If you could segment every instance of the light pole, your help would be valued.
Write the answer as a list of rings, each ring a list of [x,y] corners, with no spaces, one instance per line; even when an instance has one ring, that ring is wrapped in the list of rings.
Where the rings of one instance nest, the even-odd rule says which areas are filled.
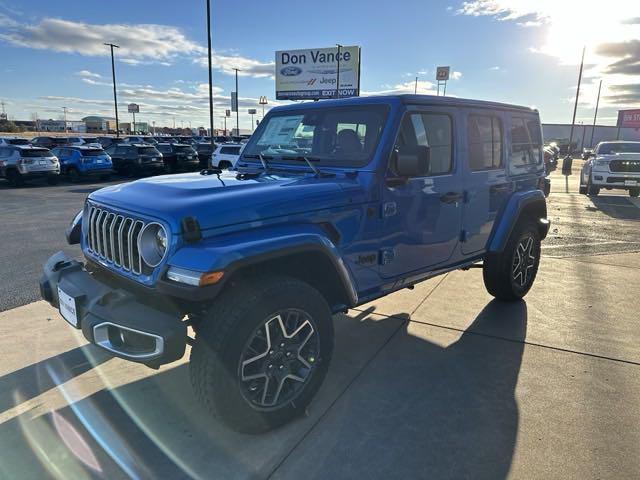
[[[586,47],[583,47],[582,58],[580,67],[579,71],[579,75],[575,101],[572,122],[572,127],[571,125],[569,144],[568,153],[569,157],[572,153],[572,143],[576,116],[579,97],[583,68],[584,62],[584,58]]]
[[[207,31],[208,53],[208,60],[209,104],[210,135],[210,140],[212,151],[214,148],[214,137],[213,100],[213,95],[212,90],[213,86],[212,79],[212,57],[211,34],[211,13],[210,0],[207,0]]]
[[[116,137],[119,137],[119,128],[118,111],[117,104],[116,81],[115,73],[114,52],[113,48],[119,48],[119,46],[112,43],[104,43],[104,45],[109,46],[111,54],[112,74],[113,85],[114,101],[115,112],[116,124]]]
[[[156,128],[155,126],[156,122],[154,121],[152,121],[153,129],[153,135],[156,136]]]
[[[602,80],[600,80],[599,85],[599,87],[597,99],[595,110],[593,123],[590,142],[590,148],[593,148],[593,141],[596,124],[597,117],[600,97],[602,84]]]
[[[414,94],[417,94],[418,78],[418,76],[416,76],[415,79]]]
[[[341,48],[343,48],[344,47],[340,44],[336,44],[337,48],[337,68],[336,89],[336,98],[340,98],[340,89],[339,91],[340,85],[340,62]]]
[[[64,130],[66,134],[68,129],[67,124],[67,107],[62,107],[64,114]]]
[[[233,68],[234,71],[235,69],[235,81],[236,103],[236,133],[239,137],[240,134],[239,129],[239,103],[238,82],[238,72],[241,70],[237,68]]]

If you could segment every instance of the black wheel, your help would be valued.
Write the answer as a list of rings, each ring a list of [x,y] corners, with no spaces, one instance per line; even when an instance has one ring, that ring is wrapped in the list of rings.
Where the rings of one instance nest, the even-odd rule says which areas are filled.
[[[70,182],[75,183],[79,182],[80,178],[80,174],[78,170],[76,169],[77,168],[71,167],[66,172]]]
[[[111,174],[104,174],[99,176],[101,181],[106,181],[110,180],[111,176]]]
[[[18,171],[14,170],[10,170],[6,172],[6,177],[9,183],[12,187],[19,187],[23,185],[24,185],[24,180],[22,176]]]
[[[166,162],[165,165],[165,172],[168,174],[172,174],[176,172],[177,171],[175,163],[171,162]]]
[[[629,191],[629,196],[632,197],[638,197],[640,194],[640,187],[636,187],[634,188],[630,188]]]
[[[122,173],[125,177],[130,178],[131,178],[135,177],[136,171],[135,167],[131,164],[126,164],[122,169]]]
[[[223,161],[219,162],[219,168],[223,170],[228,169],[232,167],[231,163],[227,161]]]
[[[207,315],[199,319],[195,325],[197,336],[190,356],[190,371],[191,381],[197,396],[210,412],[234,430],[246,433],[259,433],[278,427],[303,413],[324,380],[333,351],[333,327],[330,310],[322,295],[308,284],[292,278],[279,276],[243,280],[242,285],[225,292]]]
[[[592,196],[597,196],[600,192],[600,188],[593,185],[591,181],[591,178],[589,178],[588,183],[586,188],[587,190],[587,195]]]
[[[535,224],[530,221],[523,221],[516,226],[502,252],[497,254],[489,254],[484,258],[483,273],[484,283],[489,293],[500,300],[518,300],[525,296],[533,284],[538,270],[540,258],[540,234]]]
[[[50,185],[56,185],[60,182],[59,181],[58,175],[52,176],[54,175],[51,175],[47,177],[47,183]]]

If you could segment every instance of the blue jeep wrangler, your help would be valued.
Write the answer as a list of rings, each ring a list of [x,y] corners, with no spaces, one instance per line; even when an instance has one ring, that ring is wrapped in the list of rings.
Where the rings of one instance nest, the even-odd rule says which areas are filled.
[[[404,95],[303,103],[272,109],[250,139],[233,173],[209,168],[200,172],[151,178],[93,191],[67,231],[68,242],[80,244],[86,260],[84,264],[57,253],[46,262],[40,285],[42,296],[91,342],[123,358],[155,367],[181,358],[190,344],[190,378],[200,400],[227,424],[242,432],[261,432],[282,424],[304,411],[326,376],[333,349],[332,315],[451,270],[481,265],[487,290],[501,300],[518,300],[530,290],[538,269],[541,243],[549,230],[543,186],[545,177],[539,112],[525,107],[443,97]]]

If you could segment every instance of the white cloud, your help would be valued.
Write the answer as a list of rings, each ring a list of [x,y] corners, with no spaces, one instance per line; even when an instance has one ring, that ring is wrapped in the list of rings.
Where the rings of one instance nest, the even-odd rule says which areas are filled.
[[[80,70],[82,71],[75,72],[75,75],[85,78],[103,78],[100,74],[86,70]]]
[[[90,56],[105,56],[110,54],[109,49],[102,43],[111,42],[121,46],[116,51],[118,55],[126,58],[164,60],[180,55],[200,54],[206,51],[203,47],[189,39],[176,27],[166,25],[148,24],[92,24],[47,17],[36,24],[21,23],[13,21],[13,25],[1,24],[4,30],[0,35],[0,40],[14,45],[28,48],[52,50],[57,52],[74,53]]]
[[[417,91],[418,94],[435,95],[436,91],[433,83],[428,81],[418,80],[416,89],[416,81],[408,81],[393,85],[383,85],[380,90],[372,91],[362,91],[361,95],[365,96],[380,95],[407,94],[412,94]]]
[[[248,76],[256,78],[273,78],[275,70],[275,62],[271,61],[261,61],[237,55],[227,55],[215,53],[212,56],[213,67],[223,73],[230,75],[235,75],[234,67],[240,69],[238,76]],[[208,59],[206,55],[195,59],[197,63],[206,68],[208,67]]]
[[[462,77],[462,73],[459,71],[452,71],[450,75],[450,79],[453,80],[458,80]]]
[[[603,78],[606,84],[620,87],[625,93],[609,97],[622,101],[634,98],[640,102],[640,92],[630,89],[627,85],[640,83],[640,34],[640,3],[627,0],[609,0],[605,3],[593,1],[563,0],[470,0],[462,3],[456,13],[473,16],[490,16],[500,21],[516,21],[521,27],[541,26],[542,39],[539,45],[532,46],[529,51],[554,57],[563,65],[578,65],[583,46],[586,46],[585,67],[585,78]],[[575,29],[567,25],[568,20]]]

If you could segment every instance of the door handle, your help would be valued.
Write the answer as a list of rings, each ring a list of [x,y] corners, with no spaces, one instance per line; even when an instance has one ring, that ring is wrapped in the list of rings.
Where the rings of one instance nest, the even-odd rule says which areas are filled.
[[[462,200],[464,195],[460,192],[448,192],[440,197],[440,201],[448,204],[455,203]]]
[[[490,187],[490,193],[499,193],[508,191],[510,189],[510,185],[508,184],[501,184],[499,185],[494,185]]]

